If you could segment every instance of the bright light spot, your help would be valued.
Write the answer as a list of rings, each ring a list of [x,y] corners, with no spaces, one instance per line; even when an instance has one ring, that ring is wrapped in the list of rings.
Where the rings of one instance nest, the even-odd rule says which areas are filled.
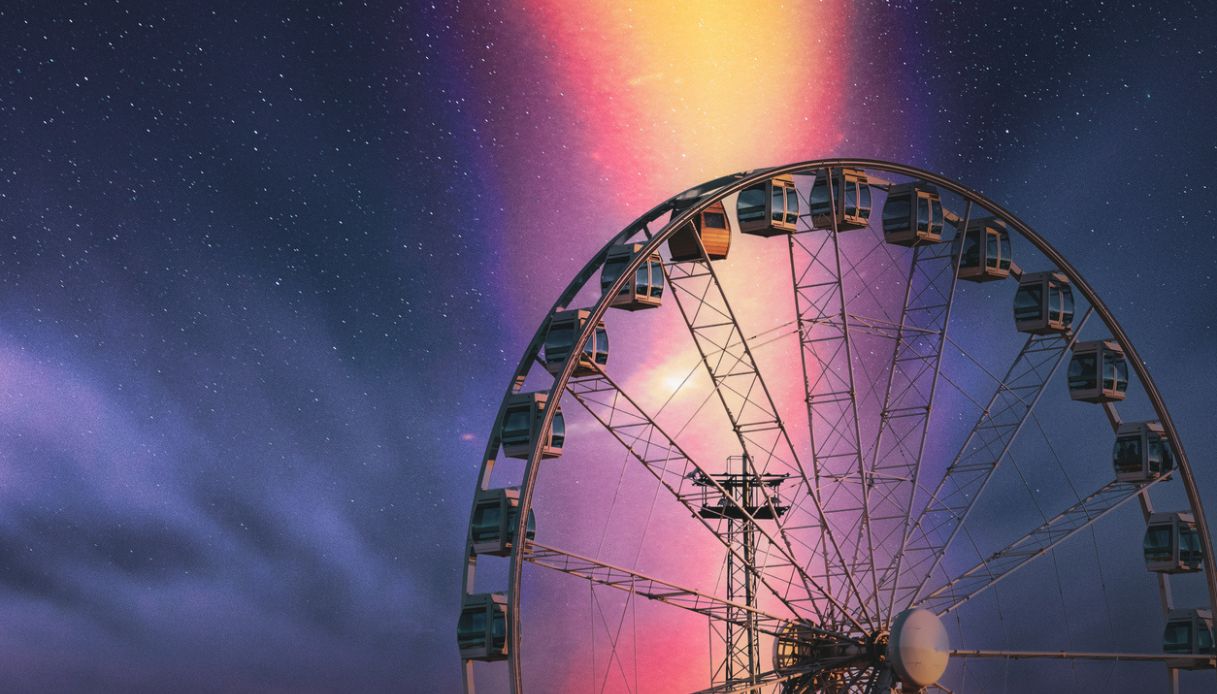
[[[663,377],[662,381],[666,391],[669,394],[676,391],[685,381],[684,374],[672,373]]]

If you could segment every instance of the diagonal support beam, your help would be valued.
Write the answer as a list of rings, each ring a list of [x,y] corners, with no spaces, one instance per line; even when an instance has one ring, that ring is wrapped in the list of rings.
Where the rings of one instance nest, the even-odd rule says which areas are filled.
[[[823,603],[831,603],[832,598],[800,567],[786,529],[790,516],[777,513],[776,508],[780,502],[766,486],[755,491],[774,520],[757,521],[753,512],[740,503],[721,485],[716,477],[697,463],[630,397],[604,372],[596,375],[570,381],[567,390],[660,484],[675,500],[683,505],[738,561],[747,563],[756,573],[758,580],[795,615],[823,623]],[[702,511],[703,505],[711,498],[721,500],[730,507],[729,513],[751,523],[755,527],[756,547],[755,556],[765,560],[752,561],[730,541],[727,514],[707,517]],[[791,591],[795,584],[803,586],[803,591]]]
[[[525,549],[524,559],[531,564],[586,580],[596,584],[690,611],[720,622],[733,620],[742,626],[748,618],[743,615],[752,615],[764,633],[790,640],[792,632],[782,630],[792,621],[768,613],[753,607],[674,584],[645,574],[535,542],[530,540]],[[837,638],[841,635],[823,630],[817,630],[823,635]],[[818,631],[804,624],[800,629]]]
[[[835,595],[827,584],[815,580],[834,559],[818,549],[830,548],[837,558],[842,556],[824,516],[817,487],[808,478],[734,312],[703,248],[701,259],[665,264],[665,271],[673,298],[686,324],[724,410],[731,423],[750,473],[754,475],[787,473],[798,487],[782,519],[787,530],[798,528],[803,537],[791,541],[809,549],[810,555],[802,565],[796,562],[799,572],[834,609],[835,618],[827,621],[866,632],[859,617],[842,607],[847,601]],[[857,585],[852,585],[853,594],[858,595]]]
[[[931,610],[942,616],[954,610],[1015,572],[1043,556],[1064,541],[1090,526],[1124,504],[1136,498],[1153,486],[1170,478],[1169,473],[1147,483],[1112,481],[974,566],[928,594],[916,606]]]
[[[789,252],[796,317],[799,329],[800,353],[816,489],[820,497],[827,537],[832,538],[836,563],[830,563],[827,542],[820,548],[826,559],[823,576],[816,576],[831,587],[838,585],[837,595],[851,607],[846,618],[878,621],[877,583],[868,559],[874,552],[867,510],[869,487],[865,480],[865,463],[862,449],[849,317],[846,299],[837,218],[834,211],[830,228],[814,229],[808,216],[800,217],[800,230],[789,236]],[[834,186],[828,185],[829,209],[837,210]],[[817,171],[814,176],[831,178],[831,169]],[[810,210],[809,194],[804,200]]]
[[[1065,358],[1093,312],[1091,307],[1081,318],[1073,332],[1066,334],[1031,335],[1010,366],[950,465],[929,498],[916,522],[904,538],[900,556],[906,569],[902,576],[894,577],[896,594],[894,604],[906,605],[915,603],[951,545],[1038,402],[1047,384]]]
[[[875,488],[868,511],[876,538],[875,571],[882,571],[879,590],[888,594],[885,614],[889,620],[894,616],[895,589],[900,573],[904,537],[908,533],[919,483],[929,424],[938,385],[944,348],[958,281],[959,253],[954,252],[954,242],[945,240],[939,244],[914,246],[897,335],[892,354],[876,440],[872,453],[870,482]],[[966,229],[973,205],[967,202],[962,224],[957,222],[956,239]]]
[[[1213,667],[1217,662],[1217,657],[1187,654],[1091,652],[1049,651],[972,650],[955,649],[950,652],[950,657],[971,658],[993,658],[1017,660],[1022,659],[1086,660],[1091,661],[1140,662],[1164,663],[1170,666],[1191,665],[1207,660],[1209,667]]]

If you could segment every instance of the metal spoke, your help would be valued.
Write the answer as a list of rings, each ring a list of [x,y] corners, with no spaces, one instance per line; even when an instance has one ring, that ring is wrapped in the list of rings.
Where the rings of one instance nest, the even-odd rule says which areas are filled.
[[[545,545],[531,540],[524,549],[524,559],[531,564],[586,580],[598,585],[607,587],[693,612],[721,622],[733,620],[742,625],[746,620],[736,615],[746,613],[754,615],[763,632],[775,636],[782,635],[786,638],[793,638],[790,634],[781,630],[792,621],[753,607],[685,587],[632,570]],[[808,626],[802,626],[806,630],[837,638],[847,638],[841,634]]]
[[[1112,481],[953,579],[952,578],[914,605],[937,612],[941,616],[947,614],[1020,569],[1047,553],[1062,542],[1090,526],[1125,503],[1141,495],[1153,486],[1171,478],[1168,473],[1152,481],[1143,483],[1135,482]]]
[[[732,309],[703,248],[701,259],[666,264],[665,271],[672,294],[739,442],[749,473],[759,475],[786,472],[800,488],[783,517],[786,529],[820,529],[820,535],[841,556],[825,518],[817,489],[808,478]],[[841,601],[808,570],[815,560],[814,556],[798,569],[828,602],[832,603],[847,621],[864,632],[861,622],[841,606]]]
[[[1024,659],[1088,660],[1097,661],[1142,662],[1164,663],[1168,665],[1207,661],[1210,667],[1217,663],[1217,657],[1191,654],[1091,652],[1055,651],[968,650],[964,649],[955,649],[950,652],[950,657],[973,658],[999,658],[1015,660]]]
[[[938,384],[942,360],[958,279],[958,264],[962,254],[953,252],[953,242],[945,241],[935,246],[919,245],[914,248],[896,342],[893,352],[871,466],[873,483],[880,492],[877,506],[887,505],[879,517],[872,517],[871,523],[885,530],[880,533],[878,547],[886,549],[894,539],[899,546],[882,558],[874,557],[885,570],[879,587],[888,591],[887,619],[892,617],[905,544],[921,472],[929,424]],[[967,202],[962,224],[957,227],[956,238],[960,238],[971,216],[972,204]]]
[[[950,465],[904,540],[903,561],[907,563],[909,581],[896,581],[897,604],[911,604],[917,600],[996,471],[1040,398],[1048,382],[1066,356],[1092,313],[1091,307],[1081,318],[1073,332],[1066,334],[1031,335],[1015,358]]]
[[[796,313],[799,322],[800,350],[816,489],[823,489],[825,480],[832,480],[823,502],[826,528],[834,535],[843,526],[846,534],[833,549],[841,562],[836,568],[826,562],[823,579],[832,589],[831,580],[839,575],[857,598],[859,616],[876,624],[879,619],[877,599],[873,618],[857,583],[858,568],[870,574],[872,596],[878,596],[873,568],[853,564],[860,551],[873,555],[866,511],[868,494],[862,449],[847,307],[845,303],[838,226],[830,168],[815,173],[826,178],[832,222],[831,229],[814,229],[806,216],[807,229],[789,235],[789,252]],[[847,481],[857,476],[852,490]],[[818,245],[809,248],[808,238]]]
[[[824,622],[818,599],[833,600],[798,563],[786,531],[789,516],[776,513],[777,500],[765,486],[755,490],[775,520],[758,523],[751,512],[726,492],[715,476],[697,463],[631,398],[604,372],[596,375],[569,381],[567,390],[660,484],[724,545],[734,558],[750,567],[764,586],[794,614],[812,617],[818,622]],[[757,542],[755,556],[766,557],[766,562],[753,561],[729,541],[726,514],[708,517],[701,512],[711,489],[731,507],[731,513],[754,524]],[[791,597],[789,587],[796,583],[803,584],[805,594]],[[770,523],[777,529],[777,537],[768,530]]]

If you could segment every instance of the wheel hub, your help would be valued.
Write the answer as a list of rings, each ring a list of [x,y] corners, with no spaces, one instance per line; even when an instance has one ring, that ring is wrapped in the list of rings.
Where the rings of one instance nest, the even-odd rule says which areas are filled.
[[[949,641],[945,627],[935,613],[922,609],[911,609],[900,613],[893,619],[890,631],[882,630],[850,640],[818,635],[810,625],[792,623],[785,628],[783,635],[776,640],[774,662],[776,669],[804,669],[809,673],[790,681],[783,691],[789,693],[836,691],[832,683],[844,680],[844,674],[851,670],[874,668],[891,670],[895,678],[919,690],[937,683],[945,671],[949,660]]]

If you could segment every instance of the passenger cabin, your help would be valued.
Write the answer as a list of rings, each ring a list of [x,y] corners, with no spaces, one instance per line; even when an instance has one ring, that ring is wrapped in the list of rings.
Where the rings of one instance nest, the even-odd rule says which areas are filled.
[[[462,608],[457,627],[457,637],[461,657],[466,660],[487,661],[502,660],[508,658],[507,631],[507,604],[505,595],[501,593],[465,595],[462,602]]]
[[[745,189],[739,193],[737,200],[737,217],[741,232],[766,237],[795,232],[799,214],[799,203],[793,175],[782,175]]]
[[[721,260],[727,257],[730,245],[731,233],[730,223],[724,206],[720,200],[706,207],[681,229],[673,234],[667,241],[672,262],[696,261],[702,259],[702,251],[698,243],[699,238],[708,260]],[[679,214],[679,210],[674,210],[673,215]]]
[[[565,435],[564,418],[559,404],[555,412],[550,430],[542,435],[541,426],[548,394],[544,392],[531,392],[512,395],[506,407],[501,432],[501,440],[504,456],[527,460],[533,440],[538,437],[542,439],[541,449],[541,458],[555,458],[561,455]]]
[[[1203,548],[1194,517],[1189,513],[1170,512],[1152,514],[1149,519],[1143,544],[1145,561],[1148,571],[1162,573],[1185,573],[1196,572],[1202,570]]]
[[[990,217],[969,221],[961,237],[962,244],[958,278],[969,281],[982,282],[1003,279],[1009,276],[1012,257],[1012,250],[1008,229],[1003,221]]]
[[[631,278],[626,281],[619,292],[610,301],[610,307],[633,311],[660,306],[665,282],[662,263],[659,253],[655,252],[640,264]],[[602,293],[608,291],[628,265],[641,251],[643,244],[634,243],[614,246],[608,252],[601,274],[601,283]]]
[[[519,516],[519,488],[500,488],[496,489],[479,490],[476,497],[471,530],[471,541],[473,553],[479,555],[508,556],[511,552]],[[527,517],[526,540],[535,539],[536,527],[534,513],[530,510]]]
[[[871,192],[866,173],[860,169],[848,168],[830,169],[826,177],[822,171],[816,178],[811,191],[810,210],[812,225],[818,228],[841,231],[866,227],[871,213]]]
[[[1070,395],[1073,400],[1095,403],[1113,402],[1125,399],[1128,383],[1128,365],[1122,348],[1119,343],[1113,340],[1078,342],[1073,346],[1073,355],[1069,364],[1067,374]]]
[[[561,371],[566,360],[570,355],[576,341],[589,319],[591,311],[585,309],[556,312],[551,318],[544,343],[544,353],[543,358],[547,371],[556,375]],[[593,334],[584,345],[572,374],[577,377],[596,375],[607,362],[609,347],[607,333],[603,321],[599,321]]]
[[[1174,465],[1172,452],[1161,424],[1157,422],[1122,423],[1117,431],[1113,454],[1113,462],[1117,479],[1121,481],[1136,482],[1148,482],[1167,474],[1173,469]]]
[[[1070,329],[1074,315],[1075,304],[1071,286],[1067,276],[1059,272],[1024,273],[1019,280],[1019,287],[1014,298],[1014,316],[1017,331],[1035,334],[1064,333]]]
[[[895,185],[890,188],[883,209],[883,224],[884,236],[887,243],[905,246],[941,242],[944,223],[943,205],[936,188],[922,181]]]
[[[1165,653],[1175,655],[1196,655],[1196,659],[1186,659],[1172,660],[1167,665],[1172,668],[1189,669],[1213,669],[1214,647],[1211,609],[1174,609],[1169,612],[1163,638],[1163,649]]]

